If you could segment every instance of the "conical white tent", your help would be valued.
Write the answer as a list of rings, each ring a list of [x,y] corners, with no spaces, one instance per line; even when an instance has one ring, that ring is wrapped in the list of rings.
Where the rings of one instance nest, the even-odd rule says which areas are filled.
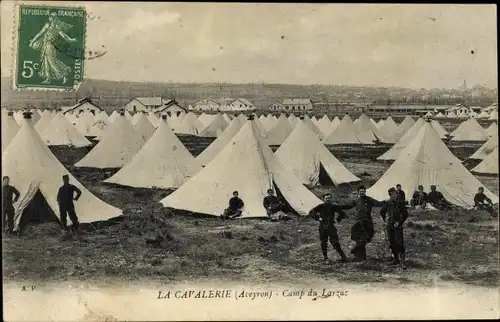
[[[18,125],[18,126],[22,124],[23,120],[23,110],[19,110],[15,112],[14,112],[13,116],[15,120]],[[32,119],[32,124],[36,124],[33,121]]]
[[[492,123],[486,130],[486,134],[491,137],[496,136],[498,136],[498,127],[496,123]]]
[[[292,112],[288,117],[288,121],[289,121],[291,126],[294,127],[297,120],[297,118]]]
[[[167,116],[167,122],[170,128],[175,132],[175,129],[179,128],[181,125],[183,121],[183,118],[176,116],[178,115],[172,114],[171,116]],[[203,126],[201,122],[197,122],[201,125],[199,126]]]
[[[81,147],[90,146],[93,144],[81,134],[77,130],[63,115],[58,113],[52,120],[50,124],[46,126],[44,130],[40,132],[40,136],[42,140],[46,145],[53,146],[64,146]]]
[[[103,134],[100,141],[85,157],[75,164],[76,167],[107,168],[120,168],[129,162],[145,143],[142,137],[137,132],[124,115],[120,115],[106,130]]]
[[[334,185],[338,185],[343,183],[356,182],[361,180],[353,174],[333,155],[330,152],[310,129],[302,120],[298,120],[294,129],[286,140],[275,153],[276,157],[280,160],[284,167],[288,172],[293,173],[302,183],[310,186],[314,186],[321,182],[320,171],[322,167]]]
[[[2,155],[2,173],[10,177],[12,183],[21,192],[21,197],[15,205],[16,218],[16,226],[18,225],[25,209],[32,202],[39,191],[55,214],[59,214],[57,199],[58,190],[62,183],[62,175],[68,175],[72,184],[79,188],[82,192],[80,199],[75,202],[75,210],[81,223],[87,223],[106,220],[121,215],[121,210],[105,203],[96,197],[75,179],[57,159],[43,142],[31,123],[26,118],[17,135]]]
[[[485,141],[489,138],[485,130],[481,126],[475,119],[470,119],[466,121],[466,126],[460,131],[455,133],[455,136],[450,140],[455,141]]]
[[[132,126],[133,124],[133,116],[129,113],[131,112],[126,111],[125,110],[124,115],[128,121],[129,121]]]
[[[134,126],[135,129],[144,142],[147,142],[155,132],[155,128],[148,119],[144,113],[141,113],[137,120],[136,124]]]
[[[201,170],[201,165],[189,152],[169,127],[165,119],[159,126],[151,138],[138,153],[134,156],[132,160],[105,182],[134,187],[149,188],[155,187],[164,188],[178,188],[191,177]]]
[[[445,118],[446,117],[442,112],[438,112],[440,113],[436,114],[435,118]]]
[[[310,128],[313,133],[317,135],[317,136],[320,140],[324,138],[324,134],[321,131],[316,125],[314,121],[307,115],[304,115],[304,117],[303,122]],[[298,120],[299,119],[295,120],[293,124],[291,124],[292,126],[292,128],[294,128]]]
[[[473,172],[488,174],[499,174],[498,152],[498,145],[489,155],[485,157],[483,161],[480,162],[477,166],[472,169]]]
[[[254,122],[255,124],[259,130],[259,134],[263,137],[265,137],[267,135],[267,131],[262,123],[256,118],[255,117]]]
[[[120,115],[120,113],[115,110],[114,110],[110,116],[109,117],[110,123],[114,122]]]
[[[487,156],[497,147],[498,147],[498,136],[493,136],[495,137],[492,137],[486,142],[472,155],[471,155],[470,159],[476,159],[483,160]]]
[[[442,140],[443,139],[446,138],[446,137],[448,133],[444,128],[439,122],[435,120],[431,120],[430,123],[431,125],[438,134]]]
[[[336,117],[332,120],[332,125],[330,133],[339,125],[341,121],[339,117],[338,116],[334,116]]]
[[[90,130],[94,124],[94,119],[95,119],[94,115],[90,112],[81,112],[76,120],[75,126],[78,131],[79,132],[83,135],[86,136],[90,136]]]
[[[498,112],[497,110],[493,110],[490,114],[488,119],[491,120],[498,120]]]
[[[415,137],[419,132],[421,128],[425,123],[425,119],[419,118],[412,127],[411,129],[406,132],[401,139],[382,155],[377,158],[377,160],[396,160],[399,156],[401,152]]]
[[[411,129],[415,123],[415,122],[411,116],[406,116],[405,118],[399,126],[399,131],[400,135],[403,135]]]
[[[148,119],[155,128],[158,127],[161,122],[160,123],[160,119],[153,113],[151,112],[147,114],[147,117]]]
[[[373,144],[377,139],[383,142],[383,137],[379,132],[375,125],[373,125],[369,118],[363,113],[354,123],[356,130],[358,139],[364,144]]]
[[[333,130],[330,134],[323,139],[323,144],[363,144],[358,137],[358,134],[356,128],[348,114],[346,114],[337,126]]]
[[[38,133],[40,133],[44,130],[47,125],[51,123],[51,122],[54,117],[48,110],[45,110],[45,112],[43,112],[41,117],[39,121],[35,124],[35,129],[36,129]]]
[[[1,124],[1,136],[2,152],[4,151],[14,138],[18,132],[19,130],[19,126],[15,119],[14,118],[14,112],[10,111],[6,115],[2,115]]]
[[[261,136],[254,121],[247,121],[240,130],[219,154],[196,175],[177,190],[160,201],[164,206],[212,215],[221,215],[227,207],[233,191],[237,190],[245,205],[242,211],[242,218],[255,217],[266,217],[266,211],[262,204],[264,198],[267,194],[267,189],[278,189],[284,198],[296,212],[302,215],[307,215],[312,208],[323,202],[303,186],[299,180],[285,170],[282,165],[276,158]]]
[[[228,125],[231,121],[231,119],[227,113],[225,113],[222,115],[224,119],[227,123]]]
[[[454,137],[457,134],[461,132],[466,128],[467,128],[467,123],[468,125],[467,121],[464,121],[459,124],[459,125],[455,130],[450,133],[450,136]]]
[[[317,126],[320,131],[321,131],[322,135],[323,138],[330,134],[333,129],[332,122],[331,122],[326,114],[324,114],[324,115],[319,121],[318,119]]]
[[[387,191],[391,187],[401,183],[404,193],[411,196],[416,189],[418,185],[423,185],[425,189],[429,189],[430,185],[436,185],[438,191],[442,193],[447,201],[455,205],[469,209],[474,206],[474,197],[478,187],[483,186],[480,181],[464,167],[461,161],[452,154],[429,123],[426,122],[420,129],[418,133],[413,139],[401,152],[397,159],[378,181],[367,191],[367,195],[377,200],[387,200]],[[485,188],[485,193],[494,203],[498,203],[498,197]]]
[[[400,136],[399,128],[395,121],[393,120],[391,116],[389,116],[381,126],[380,125],[379,131],[382,135],[384,139],[384,143],[396,143]]]
[[[285,115],[281,114],[276,125],[265,135],[265,140],[268,145],[281,145],[285,141],[292,131],[293,129]]]
[[[244,115],[246,114],[241,113],[243,114],[239,114],[237,117],[240,121],[242,125],[245,121],[246,123],[247,117]]]
[[[184,118],[179,126],[174,128],[174,132],[177,133],[181,134],[198,135],[198,133],[206,126],[200,122],[194,113],[190,112],[184,117]]]
[[[380,130],[383,125],[385,124],[385,120],[384,119],[380,119],[378,123],[375,125],[376,129]]]
[[[198,118],[199,121],[205,126],[209,125],[211,123],[212,119],[212,115],[207,115],[209,114],[202,113]]]
[[[477,117],[477,118],[486,119],[490,116],[489,115],[486,111],[482,111]]]
[[[106,121],[104,118],[98,117],[94,122],[89,131],[89,135],[87,136],[91,136],[95,137],[94,140],[100,140],[100,138],[103,134],[108,126],[109,126],[111,121],[110,122],[109,117]]]
[[[216,115],[215,115],[210,123],[204,129],[200,131],[199,136],[202,137],[217,137],[227,128],[228,124],[220,113]]]
[[[375,126],[377,126],[377,123],[374,119],[370,118],[369,121]],[[354,122],[355,125],[357,122],[357,118]]]
[[[215,140],[200,154],[196,158],[200,163],[203,167],[204,166],[209,163],[212,159],[216,157],[219,152],[225,147],[242,127],[241,121],[236,116],[231,122],[222,134]]]

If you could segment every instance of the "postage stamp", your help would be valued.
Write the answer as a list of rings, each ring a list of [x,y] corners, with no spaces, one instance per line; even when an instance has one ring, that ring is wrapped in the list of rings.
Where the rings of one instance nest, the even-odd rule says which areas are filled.
[[[15,60],[14,71],[15,75],[14,86],[18,89],[28,89],[32,88],[62,90],[75,90],[82,83],[84,75],[84,63],[86,33],[86,12],[84,7],[37,5],[27,5],[23,4],[18,6],[17,19],[17,46],[14,55]]]

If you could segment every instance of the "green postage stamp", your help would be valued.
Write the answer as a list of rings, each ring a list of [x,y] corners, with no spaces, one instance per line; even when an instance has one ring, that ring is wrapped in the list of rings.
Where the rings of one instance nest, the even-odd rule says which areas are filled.
[[[25,89],[36,88],[40,89],[69,90],[77,89],[82,82],[84,75],[86,28],[86,10],[82,7],[21,4],[17,8],[17,39],[16,43],[14,73],[15,77],[14,84],[17,89]]]

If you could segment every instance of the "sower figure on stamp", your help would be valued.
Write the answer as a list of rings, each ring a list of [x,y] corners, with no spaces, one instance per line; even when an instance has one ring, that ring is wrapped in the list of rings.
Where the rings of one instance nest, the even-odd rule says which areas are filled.
[[[7,231],[10,234],[12,234],[14,229],[14,215],[15,213],[13,203],[17,202],[20,196],[19,191],[14,187],[10,185],[10,179],[8,176],[4,176],[2,182],[2,212],[3,214],[2,219],[2,223],[3,229]]]
[[[339,222],[347,216],[336,204],[331,203],[332,196],[328,193],[324,195],[324,203],[317,206],[310,211],[309,214],[311,216],[320,223],[319,228],[319,234],[322,252],[325,261],[328,261],[328,239],[341,258],[341,262],[346,262],[347,258],[341,247],[337,230],[335,226],[335,213],[338,213],[337,222]]]
[[[69,215],[74,227],[75,231],[79,230],[78,229],[79,223],[74,204],[73,200],[77,201],[80,197],[82,193],[77,187],[69,183],[69,175],[63,175],[63,185],[59,189],[57,199],[59,206],[60,217],[62,225],[64,230],[68,230],[67,223],[67,215]],[[76,197],[73,196],[76,191]]]
[[[392,263],[395,265],[400,264],[405,269],[405,252],[403,230],[403,225],[408,216],[408,213],[405,206],[401,204],[397,194],[396,189],[391,187],[388,191],[390,199],[384,202],[384,204],[380,211],[381,216],[386,225],[387,239],[388,237],[391,250],[394,257]]]
[[[372,208],[375,206],[382,207],[384,203],[376,200],[370,197],[366,196],[366,190],[364,186],[358,186],[358,198],[344,205],[339,205],[340,209],[347,209],[356,208],[356,213],[355,218],[357,221],[351,229],[351,239],[356,242],[355,247],[350,251],[354,255],[356,261],[362,261],[366,260],[366,245],[370,243],[374,235],[374,229],[373,220],[371,214]]]
[[[244,203],[243,200],[239,198],[238,190],[233,192],[233,196],[229,201],[229,206],[220,217],[224,219],[234,219],[242,215],[242,210],[240,210],[244,207]]]
[[[61,38],[68,42],[76,42],[76,39],[70,37],[65,33],[73,26],[59,19],[56,12],[52,12],[49,16],[49,20],[38,33],[32,39],[29,44],[30,47],[41,52],[40,59],[40,68],[39,75],[45,79],[42,84],[49,84],[54,80],[63,80],[63,84],[67,82],[67,77],[71,71],[71,67],[68,66],[63,62],[57,58],[57,54],[58,50],[55,45],[58,38]]]

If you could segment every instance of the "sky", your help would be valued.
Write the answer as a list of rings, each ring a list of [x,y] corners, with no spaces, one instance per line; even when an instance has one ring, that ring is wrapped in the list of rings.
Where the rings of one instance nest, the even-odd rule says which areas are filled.
[[[291,4],[211,3],[142,3],[82,2],[77,5],[85,5],[89,18],[87,22],[87,50],[106,50],[107,54],[86,62],[85,77],[120,81],[187,82],[219,82],[242,83],[255,82],[297,84],[324,84],[358,86],[426,88],[457,88],[465,79],[470,87],[477,84],[497,88],[497,60],[496,9],[494,5],[370,4]],[[9,76],[12,69],[15,1],[1,1],[1,67],[2,76]]]

